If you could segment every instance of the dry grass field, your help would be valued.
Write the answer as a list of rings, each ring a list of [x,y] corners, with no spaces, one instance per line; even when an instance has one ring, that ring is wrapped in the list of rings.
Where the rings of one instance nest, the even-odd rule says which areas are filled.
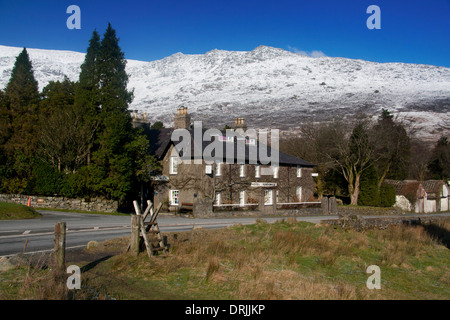
[[[54,281],[51,270],[27,266],[1,273],[0,299],[64,299],[68,297],[76,299],[164,299],[215,300],[219,299],[280,300],[323,300],[408,299],[421,300],[434,299],[445,300],[450,299],[450,252],[448,248],[450,227],[450,219],[443,220],[439,224],[427,226],[393,226],[385,230],[370,230],[362,232],[302,222],[290,218],[270,225],[263,220],[255,224],[215,230],[196,229],[189,232],[167,234],[170,247],[169,254],[149,258],[144,251],[137,258],[125,253],[105,257],[93,263],[77,263],[82,269],[82,289],[68,292],[64,283]],[[91,253],[101,253],[112,249],[124,251],[128,243],[127,237],[104,242],[91,250]],[[370,275],[366,272],[368,265],[378,265],[381,271],[381,290],[367,289],[366,282]]]

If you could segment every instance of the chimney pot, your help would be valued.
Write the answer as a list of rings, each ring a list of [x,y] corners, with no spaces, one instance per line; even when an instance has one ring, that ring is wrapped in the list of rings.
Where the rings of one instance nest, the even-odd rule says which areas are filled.
[[[189,129],[190,127],[190,123],[191,121],[190,116],[187,111],[188,108],[184,106],[179,106],[177,109],[177,113],[174,119],[174,128],[177,129]]]

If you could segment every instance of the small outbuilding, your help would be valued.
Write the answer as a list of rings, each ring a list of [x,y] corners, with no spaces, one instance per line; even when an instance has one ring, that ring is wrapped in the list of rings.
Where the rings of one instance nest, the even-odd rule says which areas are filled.
[[[450,207],[449,203],[450,199],[449,195],[450,191],[448,183],[442,180],[427,180],[422,182],[415,180],[393,180],[387,179],[383,182],[394,187],[396,194],[396,202],[394,206],[400,208],[405,211],[409,211],[417,213],[426,213],[448,211]]]

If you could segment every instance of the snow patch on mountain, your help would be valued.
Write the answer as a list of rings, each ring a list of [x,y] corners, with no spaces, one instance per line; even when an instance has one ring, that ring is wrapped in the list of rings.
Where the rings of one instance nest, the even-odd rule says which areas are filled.
[[[170,127],[177,106],[187,106],[194,119],[203,120],[206,126],[222,128],[226,124],[232,125],[235,117],[244,117],[249,128],[274,127],[287,130],[298,128],[304,121],[321,121],[362,112],[378,115],[381,108],[386,108],[401,118],[416,124],[424,137],[435,137],[450,129],[450,68],[425,65],[398,63],[379,63],[343,58],[325,57],[313,57],[277,48],[260,46],[251,51],[228,51],[215,49],[204,54],[189,54],[177,53],[163,59],[149,62],[128,60],[126,70],[129,75],[129,89],[134,89],[134,99],[129,109],[148,113],[152,121],[160,120]],[[70,80],[77,81],[84,57],[83,53],[55,50],[28,49],[40,90],[51,81],[62,80],[65,74]],[[23,48],[0,46],[0,89],[6,86],[16,57]]]

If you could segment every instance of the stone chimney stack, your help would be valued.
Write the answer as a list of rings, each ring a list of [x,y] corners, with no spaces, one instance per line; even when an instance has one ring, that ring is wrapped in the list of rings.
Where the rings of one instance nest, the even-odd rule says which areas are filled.
[[[177,108],[177,113],[174,118],[174,129],[190,129],[191,124],[191,120],[190,116],[187,111],[187,107],[181,106]]]
[[[235,118],[234,130],[235,129],[241,129],[246,130],[247,127],[246,127],[244,118]]]

